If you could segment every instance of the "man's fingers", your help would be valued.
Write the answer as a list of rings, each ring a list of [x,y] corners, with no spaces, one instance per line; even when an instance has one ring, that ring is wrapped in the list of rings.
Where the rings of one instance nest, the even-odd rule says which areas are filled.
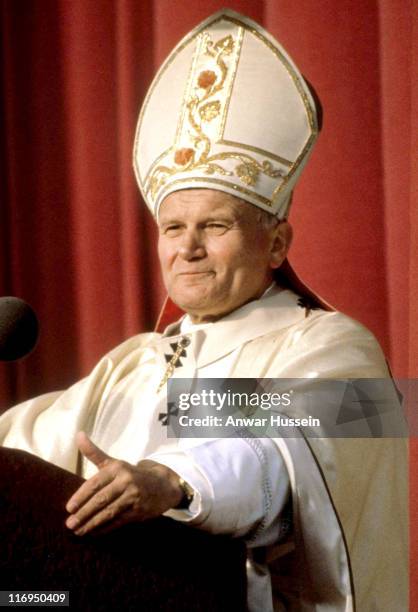
[[[112,505],[124,492],[123,487],[115,486],[115,482],[112,482],[111,484],[103,488],[80,507],[80,509],[74,513],[67,519],[66,524],[70,529],[76,529],[84,524],[92,517],[97,514],[102,510]]]
[[[95,464],[99,468],[104,466],[111,458],[110,456],[105,453],[97,446],[90,439],[85,432],[81,431],[77,433],[76,438],[77,445],[81,453],[90,461]]]
[[[101,528],[105,526],[111,529],[117,525],[118,526],[130,521],[131,516],[129,510],[131,506],[131,502],[129,501],[122,495],[120,497],[92,517],[86,522],[73,530],[77,536],[82,536],[100,527]]]
[[[104,523],[96,527],[92,531],[91,535],[98,536],[106,535],[114,530],[127,524],[133,522],[138,519],[133,517],[131,512],[129,508],[120,513],[119,515],[112,520]],[[76,535],[80,536],[85,535],[79,531],[75,531]]]
[[[114,480],[114,476],[110,471],[102,470],[85,482],[84,482],[68,501],[66,505],[66,510],[70,513],[75,513],[95,495],[110,484]]]

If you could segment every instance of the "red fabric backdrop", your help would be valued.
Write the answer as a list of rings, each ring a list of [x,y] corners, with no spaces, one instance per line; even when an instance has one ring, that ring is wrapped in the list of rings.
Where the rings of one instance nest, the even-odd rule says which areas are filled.
[[[140,201],[131,168],[131,150],[138,109],[157,66],[182,35],[225,3],[221,0],[193,3],[183,0],[0,0],[1,12],[1,120],[0,295],[17,295],[29,301],[38,313],[43,330],[37,350],[20,364],[0,367],[0,408],[34,394],[64,386],[86,373],[103,353],[130,335],[152,327],[164,297],[156,259],[155,232],[150,216]],[[231,0],[229,6],[263,23],[281,41],[320,94],[325,111],[323,133],[295,196],[292,216],[296,237],[291,261],[308,284],[337,307],[359,319],[376,333],[390,360],[395,376],[418,377],[418,83],[418,2],[414,0],[321,0]],[[417,486],[412,488],[411,505],[417,501]],[[411,455],[418,461],[418,448],[412,444]]]

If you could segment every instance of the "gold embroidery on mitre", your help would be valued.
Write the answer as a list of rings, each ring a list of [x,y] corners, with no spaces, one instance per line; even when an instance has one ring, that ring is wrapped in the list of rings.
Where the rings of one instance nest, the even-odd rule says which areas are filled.
[[[158,192],[166,183],[168,178],[176,174],[201,170],[208,175],[219,174],[225,176],[236,176],[247,186],[255,186],[261,174],[274,178],[284,178],[286,172],[274,166],[268,159],[260,162],[245,152],[236,151],[211,154],[212,142],[210,135],[214,121],[221,119],[224,110],[229,101],[229,97],[224,95],[226,82],[230,70],[235,71],[235,65],[228,65],[227,59],[235,52],[237,62],[237,41],[232,35],[228,35],[214,42],[207,31],[199,35],[198,48],[202,48],[202,55],[208,59],[208,65],[192,79],[190,93],[185,101],[185,114],[184,119],[188,146],[178,147],[173,151],[173,165],[159,165],[151,172],[145,191],[155,198]],[[225,168],[221,162],[234,159],[238,162],[232,171]]]

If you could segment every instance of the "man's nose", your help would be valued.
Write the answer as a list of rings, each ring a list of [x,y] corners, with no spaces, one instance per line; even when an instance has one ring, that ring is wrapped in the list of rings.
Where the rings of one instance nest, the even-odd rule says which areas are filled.
[[[181,257],[187,260],[204,257],[206,253],[203,237],[200,231],[194,228],[190,228],[185,230],[182,234],[178,252]]]

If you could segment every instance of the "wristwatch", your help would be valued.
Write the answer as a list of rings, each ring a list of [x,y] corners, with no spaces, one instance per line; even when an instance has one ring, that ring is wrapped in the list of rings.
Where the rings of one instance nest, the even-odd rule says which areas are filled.
[[[194,497],[194,490],[184,479],[180,477],[178,483],[183,493],[183,497],[179,503],[175,508],[181,510],[187,510],[192,502]]]

